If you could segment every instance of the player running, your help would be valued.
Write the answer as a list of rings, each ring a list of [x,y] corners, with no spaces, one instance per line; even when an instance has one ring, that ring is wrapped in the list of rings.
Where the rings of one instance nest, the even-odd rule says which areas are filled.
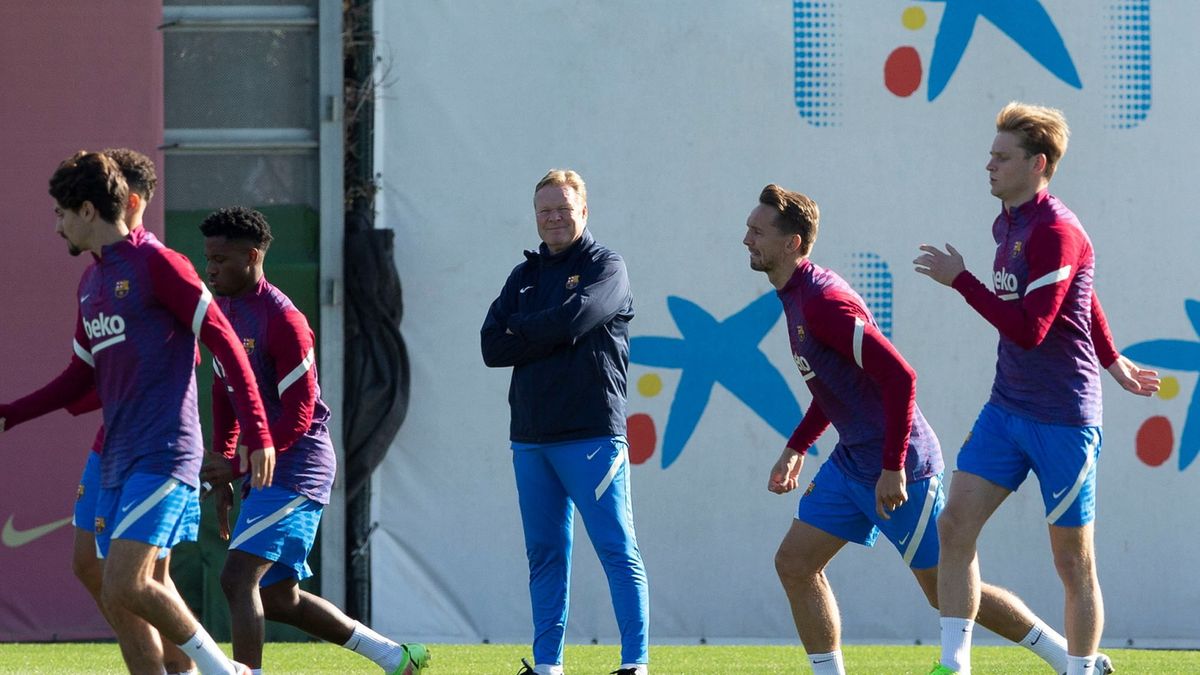
[[[133,638],[139,618],[153,625],[163,636],[180,645],[203,674],[249,672],[226,657],[173,590],[154,579],[152,570],[160,548],[170,548],[186,534],[188,504],[195,499],[202,454],[194,369],[197,337],[226,363],[238,415],[244,427],[242,456],[250,459],[256,487],[270,486],[275,454],[250,366],[231,328],[184,257],[165,247],[143,228],[129,229],[123,216],[129,189],[115,161],[101,154],[81,152],[63,161],[50,179],[50,194],[56,200],[57,232],[66,239],[73,256],[89,250],[96,259],[81,277],[75,355],[65,375],[75,397],[84,395],[94,383],[103,406],[106,435],[100,462],[101,488],[96,507],[95,528],[97,551],[104,560],[101,596],[106,616],[115,629],[127,667],[133,672],[161,672],[162,651]]]
[[[776,555],[776,568],[789,600],[796,627],[815,674],[844,674],[837,604],[824,570],[848,541],[872,547],[881,531],[895,546],[932,606],[936,607],[939,542],[935,525],[944,502],[940,443],[915,403],[916,373],[879,329],[861,297],[838,275],[813,263],[809,257],[819,229],[819,209],[810,198],[772,185],[765,187],[748,219],[744,244],[750,252],[750,268],[766,273],[783,303],[793,358],[814,399],[770,473],[767,489],[780,495],[795,489],[806,451],[832,423],[840,440],[800,499],[797,514]],[[1067,665],[1063,639],[1037,617],[1010,591],[984,584],[980,622],[998,634],[1027,648],[1061,672]]]
[[[104,609],[101,597],[102,568],[96,550],[94,528],[96,503],[100,488],[100,454],[103,448],[104,430],[103,424],[98,431],[80,479],[72,521],[75,528],[72,557],[72,568],[75,575],[92,596],[103,615]],[[20,423],[64,407],[75,416],[101,408],[94,389],[78,401],[67,400],[69,384],[64,373],[33,394],[5,406],[0,404],[0,431]],[[157,176],[153,162],[144,154],[128,148],[109,148],[101,152],[117,163],[128,187],[128,199],[125,206],[125,218],[131,230],[141,228],[144,213],[154,193],[157,183]],[[192,670],[191,660],[171,641],[163,642],[157,632],[148,624],[142,622],[135,632],[142,636],[130,636],[160,645],[164,654],[163,667],[168,674],[184,675]],[[193,499],[187,506],[180,539],[184,541],[194,540],[200,516],[198,502]],[[175,592],[170,574],[170,549],[162,548],[154,567],[153,577]]]
[[[945,251],[925,244],[915,261],[916,271],[954,289],[1000,333],[996,374],[992,392],[958,456],[958,465],[939,527],[942,543],[938,593],[941,609],[942,658],[934,673],[970,673],[970,640],[976,614],[981,611],[977,540],[983,526],[1008,495],[1019,487],[1032,468],[1039,478],[1055,565],[1065,590],[1065,611],[1070,675],[1085,675],[1112,670],[1097,651],[1103,626],[1103,605],[1095,566],[1094,525],[1096,467],[1101,445],[1101,367],[1106,368],[1126,390],[1146,397],[1158,389],[1157,372],[1140,368],[1116,351],[1093,286],[1094,256],[1092,245],[1076,216],[1047,189],[1067,145],[1069,130],[1061,110],[1012,102],[999,112],[988,167],[992,195],[1002,200],[1002,210],[991,226],[996,245],[993,292],[966,271],[962,256],[948,243]]]
[[[313,334],[306,319],[286,295],[267,281],[262,266],[273,235],[261,212],[237,206],[212,213],[199,226],[205,238],[206,276],[219,305],[235,329],[259,384],[277,454],[273,485],[262,490],[243,489],[244,498],[220,580],[231,611],[234,658],[261,672],[265,618],[295,626],[320,639],[346,647],[372,660],[387,673],[410,675],[421,672],[431,657],[421,643],[398,644],[353,620],[323,598],[300,589],[299,582],[313,575],[307,563],[324,506],[328,503],[336,469],[335,453],[326,424],[331,413],[320,397]],[[220,536],[230,540],[228,516],[232,503],[232,479],[242,477],[234,468],[240,430],[234,414],[234,383],[226,376],[224,357],[214,358],[213,405],[214,446],[201,475],[215,485]]]

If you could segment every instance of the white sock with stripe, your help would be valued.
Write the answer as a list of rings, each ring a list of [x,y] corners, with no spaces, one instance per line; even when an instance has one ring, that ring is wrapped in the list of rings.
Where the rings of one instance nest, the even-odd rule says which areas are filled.
[[[940,621],[941,631],[941,664],[963,675],[970,674],[970,658],[971,636],[973,631],[974,621],[970,619],[951,617],[941,617]]]
[[[1018,643],[1040,657],[1058,673],[1065,673],[1068,669],[1068,656],[1066,639],[1044,623],[1037,621],[1026,636]]]
[[[399,644],[383,636],[364,625],[356,622],[351,638],[343,646],[371,660],[389,673],[398,668],[403,658],[403,649]]]

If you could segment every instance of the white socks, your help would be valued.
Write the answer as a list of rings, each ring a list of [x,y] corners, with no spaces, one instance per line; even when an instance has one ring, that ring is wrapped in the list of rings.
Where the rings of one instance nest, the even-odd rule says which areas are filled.
[[[559,664],[554,665],[548,664],[539,664],[535,666],[534,671],[537,675],[564,675],[563,665]]]
[[[1064,673],[1068,671],[1068,656],[1066,639],[1051,628],[1040,622],[1036,622],[1019,644],[1033,652],[1053,668],[1055,673]]]
[[[180,646],[181,650],[194,662],[198,671],[204,675],[237,675],[232,662],[225,655],[203,627],[198,624],[196,633],[186,642]]]
[[[634,669],[636,675],[648,675],[648,665],[646,664],[623,663],[619,667],[620,670],[630,669]]]
[[[1066,671],[1067,675],[1094,675],[1095,671],[1094,668],[1097,657],[1098,656],[1094,654],[1089,656],[1068,656],[1067,659],[1068,666]]]
[[[371,660],[389,673],[397,669],[403,658],[403,649],[399,644],[379,634],[361,623],[356,623],[351,638],[343,646]]]
[[[945,666],[964,675],[968,675],[970,671],[970,650],[974,621],[969,619],[952,617],[940,617],[942,653],[940,663]]]
[[[815,675],[845,675],[843,657],[840,649],[829,653],[813,654],[807,655]]]

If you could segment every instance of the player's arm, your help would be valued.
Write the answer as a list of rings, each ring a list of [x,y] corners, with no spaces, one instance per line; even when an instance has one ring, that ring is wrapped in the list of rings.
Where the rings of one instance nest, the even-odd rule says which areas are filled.
[[[73,416],[79,416],[102,408],[102,403],[94,385],[89,392],[80,398],[65,406],[66,410]]]
[[[481,349],[484,362],[488,367],[508,367],[521,365],[544,357],[553,351],[556,347],[535,344],[514,334],[508,327],[509,319],[517,312],[523,263],[511,273],[499,295],[490,306],[481,330]]]
[[[882,472],[876,486],[876,509],[881,518],[890,519],[888,513],[907,501],[906,480],[904,469],[914,413],[916,376],[915,372],[891,342],[870,322],[864,309],[849,297],[815,297],[806,303],[804,308],[813,336],[858,366],[878,386],[884,417],[884,434],[882,452]]]
[[[1094,347],[1100,363],[1124,389],[1137,395],[1148,396],[1159,390],[1160,383],[1157,371],[1142,368],[1118,352],[1111,334],[1107,320],[1097,296],[1093,288],[1091,303],[1091,316],[1092,320],[1091,333]]]
[[[1017,302],[1003,299],[965,270],[956,276],[951,286],[960,293],[969,304],[1006,337],[1026,350],[1038,347],[1049,331],[1071,286],[1071,281],[1078,272],[1077,266],[1086,242],[1081,235],[1070,229],[1066,223],[1054,222],[1037,227],[1027,243],[1028,280],[1023,297]]]
[[[798,476],[803,466],[803,459],[807,451],[830,424],[827,416],[816,400],[814,399],[789,439],[781,455],[772,468],[768,482],[768,490],[777,494],[784,494],[798,487]]]
[[[74,353],[65,369],[43,387],[8,404],[0,404],[0,418],[3,422],[0,431],[4,431],[22,423],[70,405],[95,388],[94,363],[90,350],[90,343],[83,326],[81,314],[77,313],[75,340],[73,346]]]
[[[273,318],[268,325],[266,349],[275,366],[275,371],[280,380],[275,384],[281,404],[281,414],[272,423],[270,428],[276,452],[284,452],[310,428],[317,397],[316,360],[313,333],[304,315],[298,311],[291,311]],[[264,382],[261,386],[271,386]]]
[[[150,258],[149,269],[155,298],[182,323],[191,327],[192,331],[222,365],[226,383],[241,430],[241,438],[252,467],[252,483],[255,488],[270,486],[274,465],[274,450],[265,413],[255,378],[243,347],[225,316],[212,301],[211,293],[202,284],[187,259],[175,252],[163,249],[159,255]]]
[[[613,319],[626,305],[631,294],[630,285],[624,261],[616,253],[610,253],[601,260],[592,262],[582,271],[578,287],[562,304],[532,313],[515,314],[509,317],[507,329],[527,343],[552,347],[570,345],[595,328]]]

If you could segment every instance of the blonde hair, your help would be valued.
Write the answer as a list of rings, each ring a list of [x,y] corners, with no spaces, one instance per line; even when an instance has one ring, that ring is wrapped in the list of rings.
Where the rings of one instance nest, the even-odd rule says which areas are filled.
[[[549,186],[569,186],[578,194],[581,205],[586,205],[587,201],[586,186],[581,176],[575,171],[568,169],[552,169],[535,185],[535,194],[544,187]]]
[[[1064,114],[1058,109],[1012,101],[999,111],[996,120],[996,131],[1013,133],[1018,139],[1020,147],[1025,150],[1027,158],[1036,154],[1043,154],[1046,158],[1045,178],[1050,179],[1053,175],[1059,162],[1066,151],[1070,132]]]

